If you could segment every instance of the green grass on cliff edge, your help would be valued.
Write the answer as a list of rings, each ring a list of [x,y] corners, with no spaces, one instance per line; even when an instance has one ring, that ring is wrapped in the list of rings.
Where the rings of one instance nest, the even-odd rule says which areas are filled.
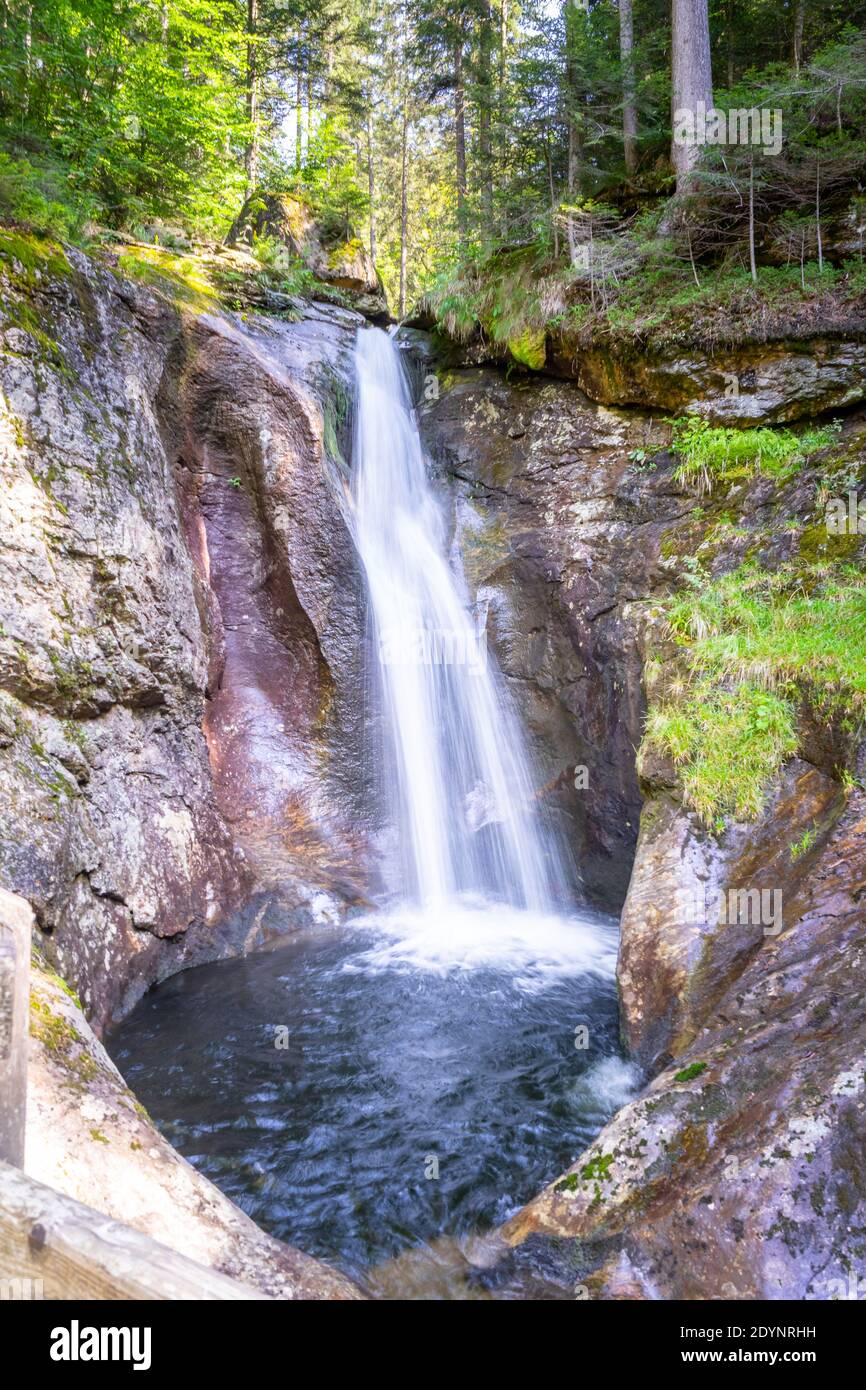
[[[495,346],[508,349],[513,360],[536,371],[545,368],[547,335],[554,334],[574,353],[602,343],[623,354],[678,348],[685,343],[710,351],[732,343],[807,331],[819,321],[825,330],[845,322],[866,297],[866,269],[861,259],[848,259],[840,265],[760,266],[756,283],[742,266],[708,265],[696,272],[678,256],[669,237],[624,237],[615,243],[622,264],[606,279],[599,281],[583,266],[570,266],[562,248],[557,258],[546,243],[466,253],[440,271],[418,305],[445,335],[458,342],[468,342],[478,330]]]
[[[669,685],[659,703],[650,706],[640,756],[652,750],[670,755],[682,778],[684,801],[709,825],[721,829],[726,819],[753,820],[762,810],[768,786],[783,762],[799,749],[797,707],[803,702],[853,735],[866,718],[866,576],[859,567],[799,563],[769,574],[748,564],[718,578],[696,577],[692,590],[671,600],[666,615],[670,632],[685,651],[686,677]]]
[[[797,433],[788,428],[757,427],[748,429],[712,426],[700,416],[683,416],[673,422],[672,452],[681,459],[674,475],[677,482],[695,486],[700,493],[710,492],[717,481],[729,482],[761,471],[782,481],[793,474],[810,455],[834,443],[841,427],[838,422]]]

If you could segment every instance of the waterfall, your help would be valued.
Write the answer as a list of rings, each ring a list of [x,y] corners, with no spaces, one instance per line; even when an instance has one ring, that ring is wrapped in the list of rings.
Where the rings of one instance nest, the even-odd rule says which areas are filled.
[[[355,538],[367,580],[376,657],[373,673],[382,709],[389,769],[393,770],[390,813],[399,833],[405,900],[433,912],[468,898],[491,899],[514,908],[546,914],[562,904],[564,879],[553,839],[544,826],[534,800],[534,786],[523,738],[502,678],[474,618],[462,582],[448,563],[444,517],[429,482],[410,393],[398,350],[384,330],[366,327],[358,331],[356,350],[357,410],[352,486]]]

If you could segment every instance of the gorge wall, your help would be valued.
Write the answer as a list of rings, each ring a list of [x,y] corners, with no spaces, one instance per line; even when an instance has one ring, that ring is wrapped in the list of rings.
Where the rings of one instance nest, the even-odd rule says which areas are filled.
[[[466,366],[440,372],[422,416],[430,448],[456,489],[456,524],[476,597],[488,606],[488,630],[551,773],[546,792],[573,823],[585,885],[591,895],[623,911],[618,977],[624,1038],[649,1085],[615,1117],[573,1168],[503,1228],[515,1260],[558,1267],[563,1286],[586,1298],[847,1298],[866,1257],[866,1196],[860,1159],[866,1142],[866,923],[862,905],[866,824],[861,716],[810,704],[808,673],[800,689],[798,752],[784,761],[758,816],[710,827],[684,803],[682,776],[670,758],[640,747],[647,704],[681,688],[689,673],[665,617],[670,596],[744,565],[763,575],[785,573],[806,593],[834,572],[862,576],[864,537],[829,533],[823,512],[827,496],[862,485],[866,474],[866,417],[856,410],[845,418],[836,442],[783,479],[748,473],[702,492],[679,479],[664,419],[594,403],[574,385]],[[683,904],[697,895],[709,902],[745,891],[779,895],[784,920],[769,928],[753,917],[687,916]],[[578,790],[571,776],[574,763],[587,767],[588,783]],[[866,609],[862,595],[851,622],[862,626]],[[817,643],[811,659],[819,668],[827,658]]]
[[[357,664],[361,593],[341,505],[340,471],[352,384],[349,356],[360,316],[324,305],[297,323],[264,322],[248,334],[219,316],[181,311],[161,295],[75,253],[47,252],[24,239],[4,275],[3,434],[3,614],[0,632],[0,871],[5,886],[32,902],[47,955],[80,995],[96,1027],[127,1008],[148,984],[185,965],[242,947],[276,924],[326,912],[361,893],[359,842],[364,833]]]
[[[22,240],[19,254],[4,259],[2,625],[0,633],[0,873],[4,885],[34,905],[40,949],[81,998],[96,1031],[130,1007],[148,985],[183,966],[260,944],[276,931],[333,917],[376,894],[376,775],[363,756],[362,589],[345,508],[354,338],[360,315],[316,304],[290,320],[225,318],[216,307],[189,309],[101,264]],[[542,796],[571,845],[587,897],[624,915],[619,975],[625,1038],[649,1086],[617,1116],[569,1172],[512,1221],[503,1234],[515,1260],[548,1241],[561,1267],[600,1297],[821,1297],[863,1263],[866,1210],[862,1165],[866,1065],[863,764],[858,731],[803,705],[798,738],[759,817],[710,829],[684,803],[682,777],[669,758],[638,754],[647,704],[682,678],[682,658],[665,621],[665,602],[702,570],[721,575],[747,560],[761,570],[863,563],[861,537],[834,542],[821,522],[821,487],[863,482],[866,420],[851,410],[836,443],[783,481],[755,473],[700,496],[677,476],[662,410],[649,385],[631,408],[565,379],[506,375],[493,365],[436,366],[421,349],[421,429],[452,510],[455,549],[535,748]],[[682,920],[680,892],[744,886],[783,891],[784,932]],[[795,410],[778,404],[794,378],[757,365],[748,419],[776,419],[862,398],[861,370],[839,361]],[[708,409],[723,399],[723,379],[702,365]]]

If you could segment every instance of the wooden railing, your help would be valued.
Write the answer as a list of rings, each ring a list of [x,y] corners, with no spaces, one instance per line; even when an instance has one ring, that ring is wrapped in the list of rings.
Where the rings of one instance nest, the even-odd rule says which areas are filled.
[[[27,1176],[22,1170],[24,1161],[29,1023],[29,985],[32,915],[26,903],[0,889],[0,1299],[263,1300],[269,1296],[197,1263],[131,1228]]]
[[[27,1053],[29,1022],[29,984],[32,914],[24,901],[0,889],[0,1161],[23,1167],[26,1111]]]

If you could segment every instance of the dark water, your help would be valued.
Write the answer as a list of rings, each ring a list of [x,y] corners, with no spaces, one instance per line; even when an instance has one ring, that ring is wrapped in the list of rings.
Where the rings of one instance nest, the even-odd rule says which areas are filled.
[[[502,1220],[572,1161],[624,1098],[629,1073],[617,1056],[617,1012],[614,981],[595,973],[528,981],[524,973],[482,965],[472,969],[371,968],[364,953],[370,934],[345,926],[300,934],[279,950],[190,970],[154,989],[109,1039],[110,1051],[123,1074],[170,1141],[262,1226],[284,1240],[355,1272],[437,1235],[479,1232]],[[575,1049],[575,1028],[585,1023],[591,1031],[587,1050]],[[288,1028],[288,1047],[274,1046],[281,1028]]]

